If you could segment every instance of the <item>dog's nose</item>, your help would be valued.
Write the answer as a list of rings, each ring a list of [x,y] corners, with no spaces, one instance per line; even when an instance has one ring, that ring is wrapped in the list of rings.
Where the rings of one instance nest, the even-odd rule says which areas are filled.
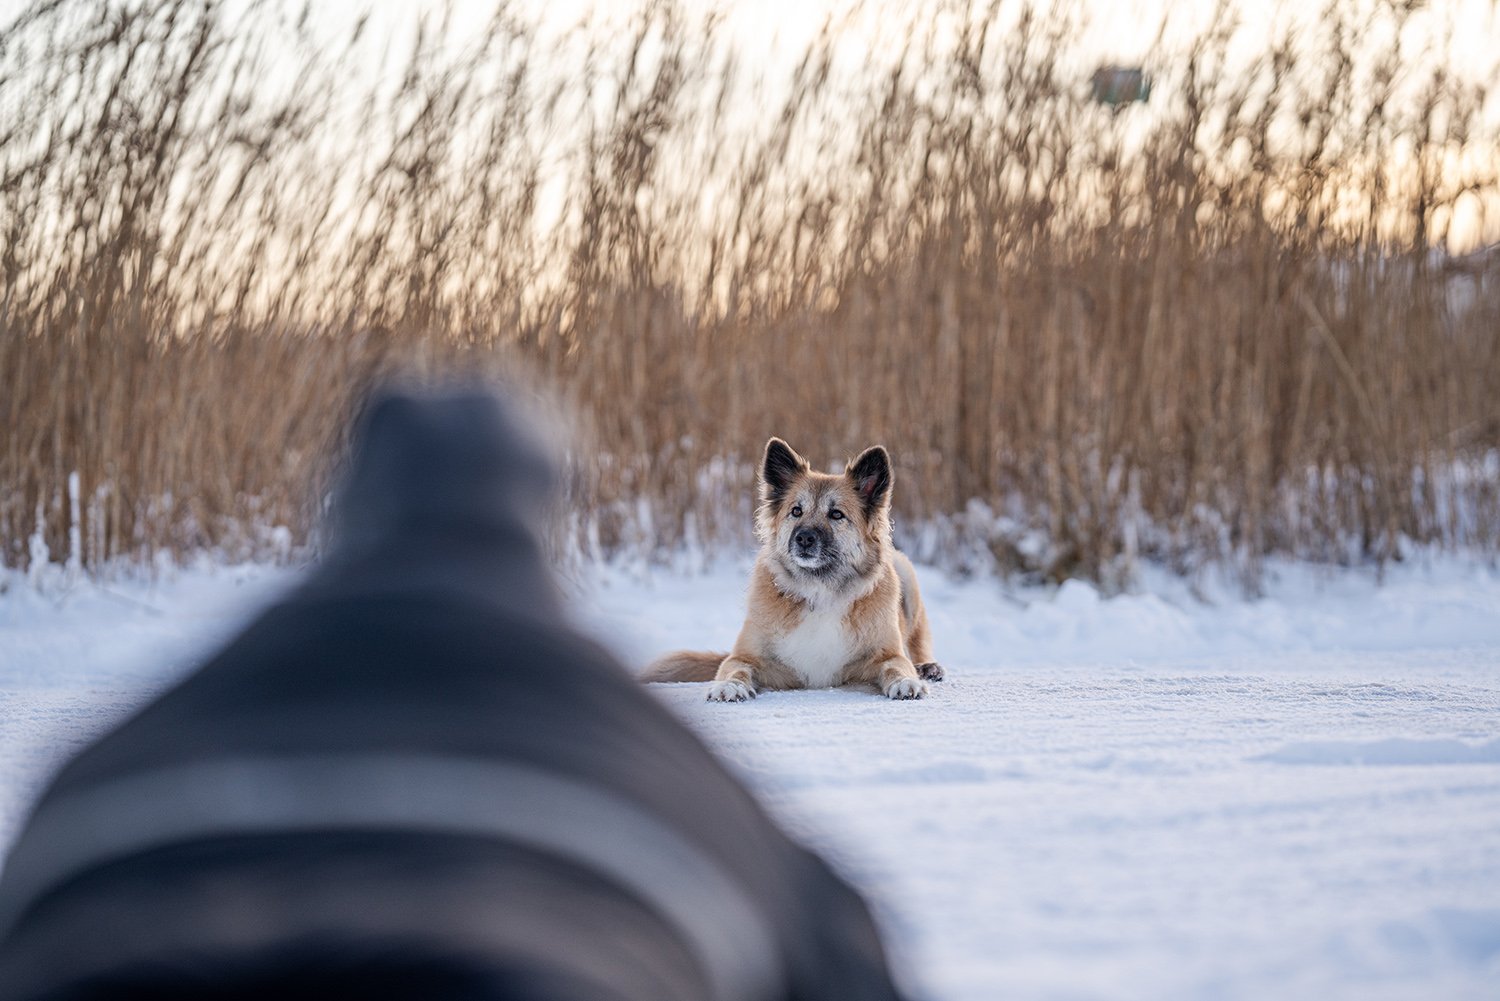
[[[797,546],[802,549],[810,549],[814,547],[818,540],[817,534],[811,529],[804,528],[797,531],[794,536],[794,540]]]

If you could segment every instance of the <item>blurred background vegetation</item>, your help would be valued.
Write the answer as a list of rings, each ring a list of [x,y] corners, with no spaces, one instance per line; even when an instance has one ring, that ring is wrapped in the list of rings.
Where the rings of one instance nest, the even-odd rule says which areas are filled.
[[[1500,125],[1490,63],[1461,54],[1500,50],[1493,6],[1338,0],[1249,19],[1235,4],[1170,5],[1145,52],[1123,54],[1147,88],[1099,83],[1107,52],[1085,40],[1098,11],[1086,3],[852,3],[799,41],[749,55],[728,13],[663,1],[567,22],[524,4],[419,15],[406,32],[277,0],[50,0],[10,15],[0,45],[0,556],[12,568],[51,559],[88,570],[199,550],[286,559],[315,547],[318,512],[350,412],[374,380],[496,374],[569,416],[568,489],[558,546],[590,558],[747,544],[756,458],[773,433],[821,463],[883,441],[895,455],[898,539],[917,556],[965,569],[1124,584],[1142,559],[1181,570],[1229,567],[1253,588],[1267,555],[1379,563],[1420,544],[1500,552]]]

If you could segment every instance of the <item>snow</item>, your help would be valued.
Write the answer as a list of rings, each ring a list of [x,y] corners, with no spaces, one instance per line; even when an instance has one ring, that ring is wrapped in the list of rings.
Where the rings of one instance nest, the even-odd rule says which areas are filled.
[[[1500,764],[1500,740],[1474,745],[1456,740],[1422,740],[1389,738],[1382,740],[1359,742],[1337,741],[1318,741],[1293,743],[1261,756],[1258,760],[1289,764],[1355,765],[1423,765]]]
[[[730,762],[792,831],[830,856],[873,900],[912,993],[941,1001],[1024,999],[1494,998],[1500,978],[1500,572],[1475,560],[1429,557],[1391,568],[1379,582],[1372,572],[1273,566],[1262,599],[1247,601],[1225,586],[1148,573],[1137,592],[1108,598],[1080,581],[1049,590],[1015,590],[989,579],[959,580],[919,567],[938,654],[949,675],[922,701],[896,702],[862,691],[770,693],[743,704],[708,704],[705,685],[656,686],[652,690]],[[37,589],[14,574],[0,600],[0,840],[9,840],[46,772],[93,733],[168,682],[292,578],[284,570],[202,564],[156,580]],[[617,565],[577,570],[571,583],[580,620],[635,666],[670,648],[727,649],[740,625],[748,561],[741,557],[690,570]]]

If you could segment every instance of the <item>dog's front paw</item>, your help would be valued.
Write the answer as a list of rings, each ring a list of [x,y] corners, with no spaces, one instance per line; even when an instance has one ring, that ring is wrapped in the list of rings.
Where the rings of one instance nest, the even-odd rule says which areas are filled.
[[[735,680],[712,683],[706,699],[713,702],[743,702],[754,698],[756,693],[751,686],[743,682]]]
[[[902,677],[893,682],[886,688],[885,693],[889,698],[899,700],[923,698],[928,692],[928,685],[920,679]]]
[[[928,681],[939,682],[944,680],[945,676],[944,669],[936,662],[928,662],[916,665],[916,669],[920,677]]]

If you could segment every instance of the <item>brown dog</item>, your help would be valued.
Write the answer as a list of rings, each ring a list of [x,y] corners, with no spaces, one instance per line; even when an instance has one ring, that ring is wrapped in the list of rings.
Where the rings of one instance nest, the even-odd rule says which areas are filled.
[[[839,476],[817,472],[784,441],[773,437],[767,444],[760,477],[761,500],[756,523],[762,545],[752,572],[747,619],[730,655],[679,651],[650,664],[642,678],[648,682],[713,681],[707,697],[712,701],[746,701],[762,689],[824,688],[850,684],[873,684],[892,699],[922,698],[928,691],[926,680],[941,681],[943,669],[932,660],[930,630],[911,562],[890,543],[891,464],[886,450],[878,446],[865,450]]]

